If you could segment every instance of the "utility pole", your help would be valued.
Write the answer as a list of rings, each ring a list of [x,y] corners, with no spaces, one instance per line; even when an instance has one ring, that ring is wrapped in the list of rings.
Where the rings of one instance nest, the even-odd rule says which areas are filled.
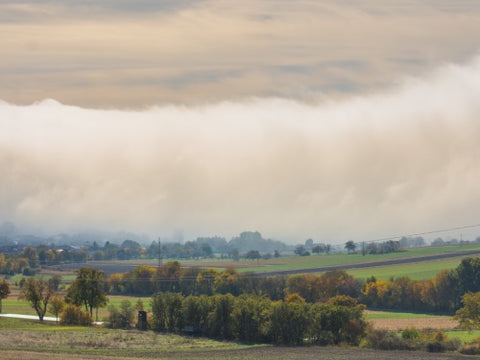
[[[159,236],[158,241],[158,268],[161,268],[162,264],[162,260],[161,247],[161,241]]]

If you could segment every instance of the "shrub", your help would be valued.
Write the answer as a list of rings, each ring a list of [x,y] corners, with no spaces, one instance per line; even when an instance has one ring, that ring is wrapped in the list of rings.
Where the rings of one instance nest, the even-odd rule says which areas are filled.
[[[480,343],[476,342],[468,344],[466,344],[461,346],[458,350],[461,354],[468,355],[480,355]]]
[[[89,313],[79,307],[72,304],[69,304],[62,310],[60,324],[65,325],[75,325],[88,326],[92,324],[92,319]]]
[[[108,325],[110,328],[123,329],[130,329],[133,322],[134,316],[134,310],[132,304],[127,300],[123,300],[120,306],[120,311],[114,306],[112,304],[109,308]]]
[[[402,331],[401,335],[403,339],[414,340],[419,338],[420,336],[420,334],[418,330],[413,327],[409,327],[411,328],[406,328],[406,329]]]
[[[448,351],[453,351],[459,348],[461,342],[457,339],[450,340],[443,331],[437,331],[435,332],[423,331],[420,337],[423,341],[424,346],[427,351],[436,353]]]
[[[389,331],[383,330],[376,330],[371,328],[367,330],[367,335],[365,341],[365,346],[375,349],[382,350],[415,350],[415,345],[412,341],[405,339],[401,338],[394,333]]]
[[[22,275],[27,276],[35,276],[36,274],[36,270],[34,269],[28,268],[24,268],[26,269],[23,269]]]
[[[447,351],[445,346],[442,342],[438,341],[431,341],[433,342],[428,342],[426,345],[426,350],[429,352],[438,353]]]

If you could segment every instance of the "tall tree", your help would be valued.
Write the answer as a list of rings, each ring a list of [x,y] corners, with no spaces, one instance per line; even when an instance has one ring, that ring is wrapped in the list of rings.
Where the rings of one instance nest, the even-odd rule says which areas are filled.
[[[6,298],[7,298],[10,293],[10,289],[8,283],[4,280],[6,279],[2,279],[0,282],[0,314],[2,311],[2,300]]]
[[[356,248],[356,244],[351,240],[345,243],[345,249],[347,249],[347,251],[350,255],[350,253],[354,253]]]
[[[71,285],[68,290],[66,298],[67,302],[79,306],[83,305],[88,312],[93,316],[93,309],[106,306],[108,300],[104,290],[104,275],[103,271],[91,268],[92,267],[81,267],[77,272],[77,277]]]
[[[58,295],[54,295],[51,299],[48,307],[48,311],[53,314],[56,318],[56,322],[58,323],[59,314],[63,309],[65,305],[65,303],[62,297]]]
[[[28,301],[36,312],[39,317],[39,320],[42,321],[47,310],[48,303],[54,292],[53,288],[49,282],[39,279],[30,278],[25,281],[22,287],[20,298]]]
[[[470,257],[462,259],[460,265],[456,269],[459,284],[461,288],[462,293],[472,292],[476,292],[480,291],[480,257]]]

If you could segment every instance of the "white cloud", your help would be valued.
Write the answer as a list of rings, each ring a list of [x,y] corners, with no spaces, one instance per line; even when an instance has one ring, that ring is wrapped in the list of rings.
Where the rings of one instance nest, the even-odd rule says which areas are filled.
[[[286,240],[302,240],[310,236],[316,240],[342,242],[346,239],[366,239],[478,222],[477,210],[480,205],[480,146],[480,57],[465,66],[447,65],[422,78],[413,78],[382,94],[354,97],[348,100],[306,104],[285,99],[259,98],[237,102],[224,102],[196,107],[162,106],[143,111],[95,110],[63,105],[50,100],[23,107],[0,102],[0,165],[3,170],[0,180],[0,219],[43,227],[49,231],[58,231],[80,226],[140,231],[155,234],[170,234],[173,230],[183,229],[187,236],[222,234],[230,236],[244,230],[258,230],[268,236]]]

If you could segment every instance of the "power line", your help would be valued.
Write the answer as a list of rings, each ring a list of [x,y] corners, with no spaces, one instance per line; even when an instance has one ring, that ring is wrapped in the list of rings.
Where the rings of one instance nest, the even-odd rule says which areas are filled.
[[[411,237],[440,233],[452,231],[461,230],[480,227],[480,223],[478,224],[466,225],[455,227],[442,229],[426,231],[422,232],[414,233],[407,235],[393,235],[389,237],[382,238],[371,240],[367,240],[367,242],[373,242],[386,241],[390,240],[399,239],[403,237]]]

